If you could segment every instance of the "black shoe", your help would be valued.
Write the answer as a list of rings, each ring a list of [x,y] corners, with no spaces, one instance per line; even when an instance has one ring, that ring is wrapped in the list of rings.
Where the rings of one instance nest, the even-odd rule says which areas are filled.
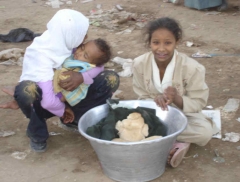
[[[78,122],[77,124],[74,120],[72,123],[64,123],[61,117],[60,119],[61,123],[65,126],[69,127],[70,128],[78,129]]]
[[[45,152],[47,147],[47,143],[45,142],[35,142],[31,140],[30,141],[30,146],[32,150],[39,153],[44,152]]]
[[[78,125],[75,123],[65,123],[67,124],[63,123],[61,123],[68,127],[76,129],[78,129]]]

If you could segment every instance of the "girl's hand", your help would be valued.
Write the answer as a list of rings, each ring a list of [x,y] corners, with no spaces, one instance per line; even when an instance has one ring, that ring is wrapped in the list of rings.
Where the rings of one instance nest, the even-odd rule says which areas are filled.
[[[157,96],[156,96],[154,100],[159,107],[161,107],[161,108],[163,111],[168,110],[167,103],[167,98],[163,95],[159,95]]]
[[[64,76],[69,75],[69,78],[68,78],[64,80],[60,80],[59,85],[59,86],[65,90],[69,91],[73,91],[75,89],[81,84],[83,83],[83,77],[81,73],[73,71],[67,71],[62,73]]]
[[[168,87],[166,88],[168,89],[165,89],[163,94],[162,95],[158,95],[154,100],[159,107],[161,107],[162,110],[165,111],[163,110],[168,110],[168,107],[166,107],[172,103],[174,103],[177,96],[177,92],[176,88],[170,86]]]
[[[178,95],[177,90],[175,87],[169,86],[170,87],[166,87],[168,88],[164,90],[164,94],[163,94],[167,99],[166,105],[167,104],[168,105],[175,102],[177,95]]]

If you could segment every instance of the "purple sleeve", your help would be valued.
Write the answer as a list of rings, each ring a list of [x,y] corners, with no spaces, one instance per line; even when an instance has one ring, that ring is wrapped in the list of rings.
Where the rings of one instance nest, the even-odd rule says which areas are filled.
[[[47,81],[45,82],[37,82],[37,84],[42,90],[42,95],[41,106],[45,109],[57,116],[62,117],[64,113],[65,108],[65,104],[62,102],[61,101],[58,96],[54,93],[53,86],[53,82],[51,81]]]
[[[100,66],[102,67],[96,67],[91,69],[87,71],[82,73],[84,83],[87,84],[92,84],[93,82],[93,78],[94,78],[100,73],[104,70],[104,66]]]

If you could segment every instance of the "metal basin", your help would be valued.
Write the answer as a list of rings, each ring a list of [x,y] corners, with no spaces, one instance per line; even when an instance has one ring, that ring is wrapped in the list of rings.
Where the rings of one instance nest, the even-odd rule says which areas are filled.
[[[117,181],[134,182],[148,181],[156,178],[160,176],[164,173],[168,155],[169,152],[178,135],[184,130],[187,124],[187,119],[182,112],[173,107],[169,107],[169,111],[163,111],[152,101],[147,101],[134,100],[130,101],[120,101],[120,103],[124,103],[124,105],[129,105],[129,107],[134,108],[140,106],[144,107],[153,108],[157,110],[156,114],[164,123],[167,128],[167,136],[162,138],[149,141],[140,142],[122,143],[103,140],[98,139],[90,136],[86,134],[87,128],[97,123],[108,114],[108,105],[106,104],[96,107],[90,110],[83,115],[79,121],[78,127],[79,131],[83,136],[89,140],[97,155],[103,170],[104,174],[110,178]]]

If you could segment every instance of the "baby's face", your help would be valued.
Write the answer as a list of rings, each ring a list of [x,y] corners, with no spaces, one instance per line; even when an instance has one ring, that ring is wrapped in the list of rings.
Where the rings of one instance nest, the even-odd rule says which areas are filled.
[[[95,64],[97,63],[97,59],[102,56],[103,53],[99,49],[94,42],[95,41],[90,41],[88,42],[77,48],[77,49],[74,54],[74,58],[75,60],[79,60],[90,63],[91,64]]]

